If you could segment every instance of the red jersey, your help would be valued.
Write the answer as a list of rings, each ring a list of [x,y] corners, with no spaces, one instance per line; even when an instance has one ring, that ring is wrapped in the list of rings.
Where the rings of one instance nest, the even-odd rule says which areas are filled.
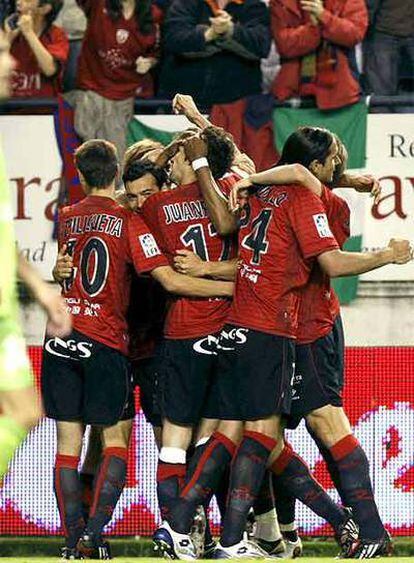
[[[143,75],[136,73],[136,60],[139,56],[154,57],[156,48],[156,31],[144,36],[140,31],[134,14],[129,20],[122,17],[115,20],[108,15],[105,5],[105,0],[76,0],[87,16],[88,23],[78,63],[77,87],[84,90],[91,90],[111,100],[121,100],[132,97],[151,97],[153,93],[153,82],[150,73]]]
[[[239,250],[240,264],[237,277],[233,302],[228,319],[229,323],[267,333],[296,338],[300,297],[300,288],[307,283],[314,259],[321,253],[338,248],[338,244],[330,231],[325,209],[321,200],[304,187],[290,185],[288,186],[269,186],[258,191],[256,195],[250,198],[249,203],[241,220],[239,235]]]
[[[10,52],[16,62],[16,66],[12,73],[11,85],[13,97],[56,97],[62,90],[62,79],[64,66],[67,60],[69,51],[69,43],[68,38],[64,30],[57,26],[53,25],[39,37],[42,44],[58,63],[59,67],[58,71],[54,76],[50,77],[45,76],[41,71],[37,61],[33,52],[22,33],[19,33],[12,43]]]
[[[142,211],[145,219],[155,236],[162,251],[172,264],[177,250],[185,248],[191,250],[204,260],[209,261],[229,260],[235,257],[237,245],[231,237],[222,237],[217,234],[211,222],[197,182],[165,192],[161,192],[153,195],[145,202]],[[176,297],[172,300],[166,319],[164,334],[167,338],[179,339],[200,337],[219,331],[225,322],[229,311],[230,300],[223,298],[198,298]],[[216,182],[224,193],[228,193],[230,186],[235,182],[235,177],[231,175]]]
[[[61,209],[59,219],[59,247],[66,243],[69,252],[73,257],[74,266],[72,279],[66,280],[62,291],[73,317],[73,325],[76,330],[125,354],[128,352],[128,340],[126,316],[130,295],[131,265],[140,273],[149,272],[158,267],[168,265],[168,261],[162,254],[153,236],[141,217],[120,206],[111,198],[99,196],[88,196],[77,204]]]
[[[329,333],[333,326],[334,322],[340,311],[340,306],[338,298],[331,285],[330,277],[324,273],[319,264],[315,261],[308,284],[302,289],[297,336],[297,342],[303,344],[312,342]],[[341,248],[350,234],[350,211],[346,201],[336,195],[330,190],[324,186],[322,198],[332,232]]]

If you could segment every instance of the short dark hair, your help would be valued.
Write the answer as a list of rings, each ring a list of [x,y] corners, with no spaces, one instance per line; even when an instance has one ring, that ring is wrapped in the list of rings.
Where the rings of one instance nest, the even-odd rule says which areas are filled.
[[[166,182],[167,184],[168,178],[166,171],[149,160],[142,159],[140,160],[134,160],[125,164],[123,175],[122,177],[124,184],[141,178],[147,174],[151,174],[154,178],[160,190]]]
[[[47,4],[51,5],[51,9],[47,15],[46,13],[45,20],[46,20],[45,31],[48,31],[60,12],[63,6],[63,0],[40,0],[39,5],[40,6]]]
[[[74,156],[76,166],[83,176],[88,186],[92,188],[102,189],[110,186],[116,177],[118,169],[118,160],[116,147],[110,142],[100,139],[93,139],[85,142],[76,150]]]
[[[323,165],[330,151],[334,138],[333,134],[329,130],[322,128],[305,126],[298,129],[288,137],[283,147],[281,157],[277,164],[279,165],[299,163],[308,168],[315,159]]]
[[[207,145],[207,158],[212,176],[216,179],[221,178],[225,173],[229,171],[233,162],[235,153],[234,144],[231,136],[223,129],[218,127],[210,126],[203,130],[202,137],[205,141]]]

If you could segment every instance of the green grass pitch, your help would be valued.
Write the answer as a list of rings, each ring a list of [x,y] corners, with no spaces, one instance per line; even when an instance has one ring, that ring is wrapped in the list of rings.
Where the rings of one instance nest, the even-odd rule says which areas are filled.
[[[58,557],[0,557],[0,562],[11,563],[49,563],[61,561]],[[155,558],[150,558],[118,557],[113,559],[114,563],[142,563],[146,562],[153,563],[165,563],[165,559]],[[331,562],[335,560],[333,557],[309,558],[303,557],[298,559],[298,563],[316,563]],[[375,559],[375,561],[392,562],[404,562],[413,561],[413,558],[407,557],[389,557],[387,558],[383,558]],[[256,562],[259,560],[251,560]],[[242,560],[247,562],[249,560]]]

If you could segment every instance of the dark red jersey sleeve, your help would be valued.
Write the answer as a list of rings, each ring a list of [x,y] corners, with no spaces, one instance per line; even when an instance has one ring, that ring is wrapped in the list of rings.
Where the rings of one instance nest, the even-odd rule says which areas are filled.
[[[137,272],[141,274],[151,271],[158,267],[169,265],[168,261],[161,251],[154,236],[142,217],[134,213],[129,219],[128,224],[128,242],[130,258]]]
[[[51,31],[51,42],[47,46],[47,50],[53,57],[57,61],[62,64],[66,63],[69,53],[69,41],[66,32],[61,28],[56,26],[52,26]]]
[[[327,251],[338,249],[339,246],[331,230],[328,219],[325,207],[322,200],[305,188],[299,186],[295,193],[295,197],[294,202],[290,209],[290,216],[291,224],[300,247],[302,254],[305,259],[315,257]]]
[[[163,193],[153,195],[146,200],[141,210],[141,215],[156,239],[158,245],[164,254],[169,254],[168,246],[165,240],[159,215],[160,201],[161,203]]]

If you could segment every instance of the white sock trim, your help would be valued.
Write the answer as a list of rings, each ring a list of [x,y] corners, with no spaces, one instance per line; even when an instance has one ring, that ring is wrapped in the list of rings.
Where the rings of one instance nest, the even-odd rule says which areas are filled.
[[[271,542],[277,541],[282,538],[281,532],[277,518],[276,509],[272,509],[265,514],[256,515],[255,520],[256,518],[255,538],[260,539]]]
[[[202,446],[206,443],[207,443],[210,438],[211,437],[204,437],[202,438],[196,442],[195,446],[196,448]]]
[[[162,447],[159,456],[159,460],[165,463],[178,464],[186,464],[186,452],[184,449],[173,447]]]
[[[295,521],[291,523],[287,524],[280,524],[280,530],[283,532],[293,532],[297,530]]]

